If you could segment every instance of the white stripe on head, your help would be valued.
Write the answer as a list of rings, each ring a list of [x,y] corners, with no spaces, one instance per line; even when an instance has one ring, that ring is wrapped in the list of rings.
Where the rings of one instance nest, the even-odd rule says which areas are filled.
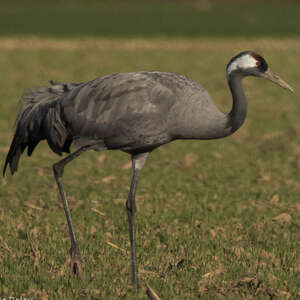
[[[227,77],[229,77],[230,73],[236,70],[240,69],[244,69],[256,67],[258,61],[250,54],[245,54],[241,56],[232,61],[228,67],[227,68]]]

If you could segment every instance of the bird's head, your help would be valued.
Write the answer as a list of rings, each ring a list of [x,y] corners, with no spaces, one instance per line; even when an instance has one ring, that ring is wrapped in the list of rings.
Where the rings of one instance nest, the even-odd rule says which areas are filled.
[[[269,68],[267,63],[263,57],[256,53],[252,51],[244,51],[232,58],[228,64],[226,69],[227,79],[230,79],[231,75],[235,74],[239,74],[242,76],[253,76],[265,78],[292,92],[294,92],[293,88],[284,81],[279,77],[271,72]]]

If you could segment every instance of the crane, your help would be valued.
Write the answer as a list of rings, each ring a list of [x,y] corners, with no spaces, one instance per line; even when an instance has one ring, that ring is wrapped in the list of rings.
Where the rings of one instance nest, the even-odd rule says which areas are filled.
[[[5,161],[3,172],[4,177],[8,164],[13,175],[17,170],[20,157],[26,148],[29,157],[41,140],[46,140],[52,151],[60,156],[64,152],[70,154],[53,165],[54,175],[66,216],[71,242],[70,254],[72,271],[82,277],[82,261],[73,226],[63,183],[64,167],[87,150],[121,150],[131,155],[133,172],[129,194],[126,203],[128,218],[131,249],[131,264],[132,284],[138,287],[138,270],[136,258],[135,199],[139,176],[150,152],[162,145],[178,139],[197,139],[202,140],[223,138],[232,134],[243,125],[247,112],[247,103],[242,84],[243,76],[254,76],[267,79],[292,92],[294,91],[287,83],[271,72],[265,59],[254,51],[244,51],[233,57],[229,62],[226,69],[227,81],[232,94],[233,104],[229,113],[225,114],[218,109],[207,92],[201,85],[182,75],[164,72],[134,72],[109,75],[85,82],[65,84],[51,81],[51,87],[41,87],[30,90],[23,95],[19,113],[17,117],[15,133]],[[70,147],[73,143],[78,148],[70,153]]]

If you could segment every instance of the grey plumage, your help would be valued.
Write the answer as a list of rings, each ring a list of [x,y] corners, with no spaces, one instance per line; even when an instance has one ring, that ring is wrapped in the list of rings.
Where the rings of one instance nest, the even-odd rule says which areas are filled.
[[[40,88],[27,92],[22,98],[13,147],[9,153],[5,168],[9,162],[12,174],[16,171],[20,154],[28,147],[28,152],[30,156],[35,147],[41,140],[46,139],[51,149],[56,153],[69,152],[70,143],[74,142],[77,147],[93,143],[97,149],[119,149],[131,153],[148,151],[178,138],[196,138],[201,139],[218,137],[218,126],[222,129],[226,122],[226,116],[218,110],[203,87],[181,75],[161,72],[138,72],[136,73],[122,73],[103,77],[87,82],[76,84],[62,84],[52,82],[52,88]],[[201,130],[202,126],[206,131]]]
[[[129,222],[132,259],[132,283],[137,286],[137,267],[135,255],[135,195],[139,173],[145,163],[148,153],[160,146],[177,139],[212,139],[225,137],[236,131],[244,122],[247,111],[247,104],[241,81],[244,76],[254,76],[266,78],[288,89],[292,90],[290,86],[276,76],[271,73],[264,59],[254,52],[246,51],[234,57],[227,66],[227,78],[233,97],[233,105],[231,110],[227,115],[220,112],[213,102],[205,89],[199,84],[181,75],[163,72],[149,72],[121,73],[98,78],[87,82],[63,84],[51,81],[51,87],[43,87],[31,90],[24,95],[21,101],[21,108],[17,119],[15,134],[4,165],[3,174],[9,164],[12,174],[17,171],[20,157],[27,146],[29,157],[41,139],[47,141],[52,151],[60,155],[64,152],[70,152],[70,147],[72,143],[79,149],[57,163],[53,167],[55,177],[64,206],[70,232],[72,265],[73,270],[81,275],[81,260],[62,183],[62,179],[64,166],[85,151],[89,149],[100,150],[122,150],[132,155],[133,169],[133,176],[129,195],[126,204]]]

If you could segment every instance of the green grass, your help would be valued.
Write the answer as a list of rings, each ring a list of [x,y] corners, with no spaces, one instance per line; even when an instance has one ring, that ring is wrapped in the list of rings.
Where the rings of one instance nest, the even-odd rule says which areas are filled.
[[[164,299],[271,299],[275,297],[295,299],[299,293],[299,194],[300,190],[299,97],[261,79],[248,78],[244,81],[249,103],[249,112],[245,125],[233,136],[222,140],[208,141],[178,141],[160,148],[151,154],[141,176],[137,197],[137,239],[140,276]],[[45,143],[41,143],[31,158],[22,157],[18,174],[13,177],[9,175],[0,181],[0,297],[30,297],[38,299],[133,299],[135,295],[130,285],[130,266],[128,228],[125,206],[131,174],[128,155],[120,152],[88,152],[65,169],[65,186],[69,198],[74,224],[85,263],[86,284],[71,276],[68,266],[69,237],[63,210],[58,198],[58,194],[51,167],[60,158],[51,152]],[[100,40],[43,40],[26,38],[21,40],[0,39],[0,97],[0,126],[1,130],[0,153],[3,163],[12,137],[18,99],[27,87],[47,84],[48,79],[63,81],[81,81],[113,72],[144,70],[160,70],[182,73],[202,83],[210,92],[218,106],[224,111],[230,110],[231,100],[224,73],[226,63],[237,52],[246,49],[255,49],[264,56],[273,70],[296,89],[300,78],[299,40],[266,40],[248,41],[237,39],[224,41],[211,39],[198,41],[149,39],[145,40],[104,39]],[[147,299],[143,287],[136,298]],[[112,247],[107,241],[121,248]]]
[[[140,36],[146,37],[159,36],[180,36],[197,37],[201,36],[224,37],[242,36],[246,37],[269,36],[299,36],[300,32],[299,16],[300,12],[299,2],[291,0],[281,1],[276,0],[260,1],[210,1],[206,0],[190,1],[181,1],[129,0],[125,1],[111,0],[100,1],[96,0],[55,0],[49,1],[27,0],[16,0],[8,1],[2,0],[0,10],[0,36],[17,35],[29,35],[65,37],[70,36],[96,36],[117,37]]]

